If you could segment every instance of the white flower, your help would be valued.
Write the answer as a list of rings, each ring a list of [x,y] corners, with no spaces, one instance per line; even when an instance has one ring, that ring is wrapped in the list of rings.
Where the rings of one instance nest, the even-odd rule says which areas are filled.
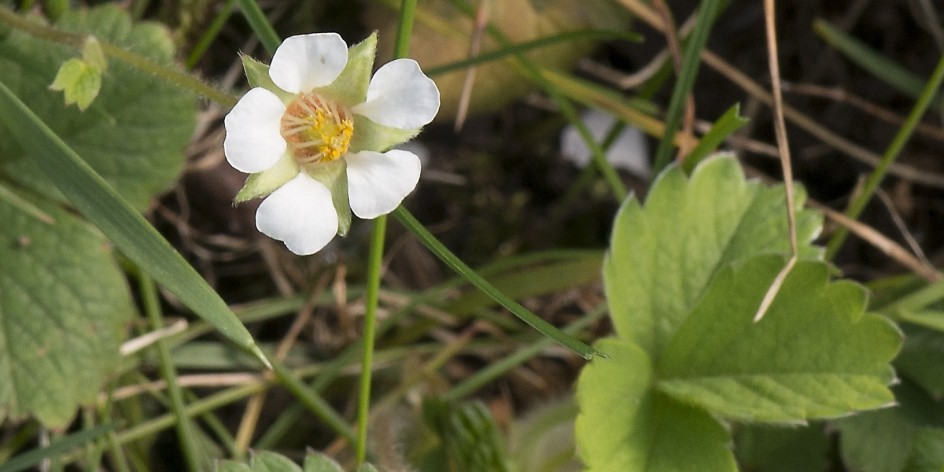
[[[341,37],[333,32],[289,37],[277,48],[269,68],[247,57],[242,58],[252,87],[225,118],[224,154],[235,169],[252,174],[235,201],[267,196],[257,211],[257,228],[266,235],[283,242],[293,252],[302,256],[319,251],[337,234],[346,234],[352,213],[367,220],[393,211],[417,185],[421,168],[419,158],[409,151],[389,149],[412,138],[435,117],[440,105],[439,90],[412,59],[398,59],[383,65],[370,77],[376,45],[375,35],[349,49]]]
[[[615,168],[624,169],[639,177],[648,178],[651,174],[651,166],[649,162],[648,149],[645,137],[640,129],[628,124],[619,134],[606,151],[606,158]],[[586,167],[591,160],[591,151],[574,126],[569,125],[564,130],[561,136],[561,151],[564,157],[579,167]],[[581,114],[581,119],[597,142],[602,142],[617,120],[614,116],[594,109],[589,109]]]

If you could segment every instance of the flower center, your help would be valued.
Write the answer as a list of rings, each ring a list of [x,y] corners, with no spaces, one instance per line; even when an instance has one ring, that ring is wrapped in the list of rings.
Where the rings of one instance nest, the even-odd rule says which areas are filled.
[[[281,121],[281,134],[292,150],[297,161],[301,164],[317,162],[330,162],[336,160],[345,154],[348,149],[353,132],[353,118],[351,113],[343,106],[331,100],[314,93],[300,95],[288,105]]]

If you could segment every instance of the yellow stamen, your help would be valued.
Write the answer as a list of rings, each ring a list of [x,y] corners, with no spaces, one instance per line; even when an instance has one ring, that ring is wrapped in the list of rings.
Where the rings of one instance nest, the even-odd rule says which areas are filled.
[[[330,162],[338,159],[347,152],[353,132],[353,121],[351,113],[343,106],[314,93],[300,95],[288,105],[281,121],[281,134],[289,145],[297,161],[301,164],[320,162]]]

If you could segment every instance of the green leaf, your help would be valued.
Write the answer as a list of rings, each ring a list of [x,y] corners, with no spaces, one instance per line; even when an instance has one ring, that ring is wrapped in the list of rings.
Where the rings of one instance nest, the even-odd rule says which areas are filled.
[[[120,62],[111,63],[103,77],[99,95],[85,112],[62,106],[62,98],[47,88],[64,62],[76,55],[74,49],[41,40],[14,30],[0,45],[0,79],[50,127],[74,149],[127,200],[137,209],[144,209],[155,195],[168,189],[176,181],[184,162],[183,150],[189,142],[196,123],[196,100],[192,94]],[[150,23],[132,24],[127,12],[113,4],[84,11],[78,10],[67,12],[56,26],[67,31],[90,33],[163,64],[170,64],[174,56],[173,44],[166,28]],[[35,146],[30,143],[17,146],[9,129],[0,129],[0,170],[22,184],[49,194],[55,194],[55,187],[40,168]]]
[[[615,221],[610,250],[604,262],[605,287],[615,330],[619,336],[636,342],[655,358],[675,330],[687,317],[717,271],[731,264],[761,254],[788,254],[789,244],[782,186],[766,187],[755,181],[746,181],[737,161],[728,155],[706,160],[699,165],[688,180],[680,167],[671,166],[656,179],[643,208],[635,198],[627,199]],[[808,243],[821,228],[821,217],[813,211],[801,210],[797,212],[797,228],[801,258],[818,258],[822,251]],[[797,187],[796,204],[801,209],[806,195]]]
[[[918,466],[934,456],[940,457],[944,443],[940,443],[944,429],[944,404],[929,397],[924,392],[908,382],[904,382],[894,390],[901,406],[893,408],[863,413],[834,422],[840,433],[840,453],[845,464],[852,470],[864,472],[898,472],[903,470],[910,461],[914,466],[911,470],[931,470],[940,471],[942,462],[938,461],[935,468],[930,469]]]
[[[822,423],[815,423],[806,427],[779,427],[767,425],[740,425],[737,430],[735,451],[742,469],[769,472],[826,471],[829,464],[828,454],[830,449],[830,440],[824,432]]]
[[[339,464],[329,457],[319,453],[309,453],[306,457],[304,463],[304,472],[343,472],[343,470]]]
[[[267,451],[262,451],[253,455],[251,462],[251,468],[252,472],[302,472],[302,468],[297,465],[286,457],[276,453]]]
[[[134,311],[124,276],[115,263],[109,244],[94,227],[54,205],[44,201],[29,201],[33,206],[53,219],[54,223],[45,223],[0,199],[0,295],[0,389],[0,423],[6,414],[17,419],[29,413],[50,427],[63,427],[69,424],[79,404],[93,403],[108,371],[115,365],[127,323]]]
[[[912,447],[912,452],[904,469],[904,472],[941,472],[944,468],[944,429],[924,429],[919,431],[914,440]]]
[[[54,223],[54,221],[51,217],[40,210],[34,205],[9,188],[4,186],[0,182],[0,200],[2,200],[6,203],[12,205],[21,211],[31,216],[40,221],[50,224]]]
[[[588,471],[646,471],[650,472],[694,470],[718,471],[736,471],[735,459],[727,446],[729,439],[727,432],[708,414],[698,409],[690,407],[651,389],[653,373],[649,356],[631,341],[609,338],[596,343],[595,348],[609,355],[609,359],[595,359],[585,367],[578,382],[577,399],[580,409],[575,428],[579,453]]]
[[[218,463],[216,470],[218,472],[252,472],[252,469],[247,465],[236,461],[226,460]]]
[[[342,468],[332,459],[320,453],[310,452],[305,456],[304,468],[300,467],[288,458],[278,453],[267,451],[260,451],[253,454],[250,460],[250,466],[234,461],[227,461],[221,462],[217,472],[336,472],[343,472]]]
[[[0,80],[0,121],[9,129],[20,144],[32,146],[37,164],[81,213],[97,226],[126,256],[174,294],[187,306],[240,346],[254,352],[261,360],[266,359],[255,345],[249,333],[221,298],[206,282],[157,231],[28,108]]]
[[[85,111],[98,95],[101,85],[101,71],[82,60],[74,58],[64,62],[49,89],[57,91],[63,91],[66,105],[76,104],[81,111]]]
[[[761,300],[783,265],[783,259],[777,256],[759,256],[736,268],[722,271],[697,306],[666,347],[658,365],[658,389],[681,401],[701,406],[716,416],[745,421],[801,423],[808,419],[839,417],[860,410],[890,406],[895,400],[888,386],[895,378],[890,362],[901,347],[901,335],[892,323],[876,314],[864,314],[866,297],[864,288],[850,281],[829,282],[827,265],[814,261],[801,261],[793,268],[763,320],[755,324],[752,319]]]
[[[944,355],[944,333],[909,325],[903,323],[902,328],[906,334],[904,345],[901,352],[895,361],[896,368],[905,376],[936,397],[944,397]]]

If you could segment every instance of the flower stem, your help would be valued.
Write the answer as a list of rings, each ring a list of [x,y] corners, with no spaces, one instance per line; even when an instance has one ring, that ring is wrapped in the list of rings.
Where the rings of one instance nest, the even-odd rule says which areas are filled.
[[[264,14],[255,0],[239,0],[239,4],[244,16],[252,29],[259,38],[266,50],[270,53],[274,53],[281,42],[280,38]]]
[[[358,402],[356,456],[358,463],[362,463],[366,460],[368,420],[370,404],[372,365],[376,332],[376,318],[382,266],[387,217],[384,215],[377,218],[374,222],[368,262],[366,294],[366,310],[363,329],[363,349],[360,376],[360,384]]]
[[[386,214],[375,219],[368,259],[368,269],[366,285],[366,308],[363,332],[363,347],[358,404],[358,432],[355,450],[358,464],[364,463],[367,455],[367,438],[370,403],[370,393],[372,373],[372,364],[376,332],[376,318],[378,303],[387,220]],[[409,54],[409,47],[416,7],[416,0],[403,0],[394,49],[394,59],[405,57]]]
[[[413,25],[416,9],[416,0],[403,0],[400,12],[396,41],[394,47],[393,58],[395,59],[407,57],[409,55],[410,41],[412,35]]]

